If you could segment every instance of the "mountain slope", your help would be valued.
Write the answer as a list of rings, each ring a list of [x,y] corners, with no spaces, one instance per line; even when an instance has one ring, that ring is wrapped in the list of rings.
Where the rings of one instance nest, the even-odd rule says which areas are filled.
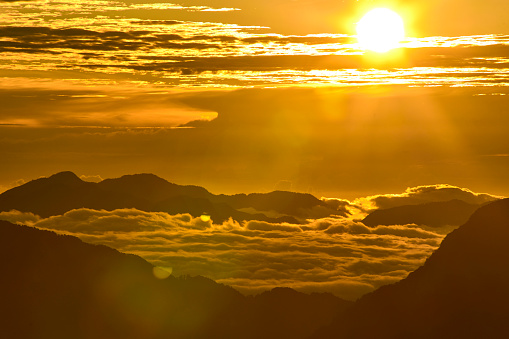
[[[403,280],[395,284],[382,287],[376,291],[360,299],[346,315],[336,320],[334,324],[317,332],[313,338],[436,338],[509,338],[509,253],[507,246],[509,235],[509,199],[504,199],[479,208],[466,223],[446,237],[438,250],[418,269]]]
[[[89,245],[74,237],[57,235],[51,232],[0,222],[0,267],[2,271],[0,290],[3,310],[0,319],[3,336],[7,338],[165,338],[171,333],[177,338],[190,338],[205,332],[219,331],[223,326],[231,309],[239,308],[244,299],[237,291],[204,278],[191,278],[184,280],[173,278],[158,281],[152,273],[152,265],[137,256],[123,254],[104,246]]]
[[[385,209],[376,210],[371,213],[361,221],[367,226],[373,227],[381,225],[399,225],[412,224],[424,225],[432,227],[453,226],[458,226],[465,223],[475,210],[476,210],[482,205],[469,204],[463,201],[457,199],[443,202],[434,202],[416,205],[409,205],[401,206]]]
[[[153,276],[153,266],[137,256],[124,254],[107,247],[87,244],[76,238],[0,221],[0,268],[2,275],[0,282],[0,331],[2,337],[23,339],[106,338],[110,339],[209,338],[280,338],[279,333],[285,333],[294,338],[301,338],[331,321],[336,311],[344,309],[351,304],[330,295],[306,295],[293,291],[281,299],[277,290],[255,297],[245,297],[233,289],[202,277],[167,278],[161,281]],[[270,311],[275,309],[281,310],[276,314]],[[289,314],[293,321],[286,321]]]

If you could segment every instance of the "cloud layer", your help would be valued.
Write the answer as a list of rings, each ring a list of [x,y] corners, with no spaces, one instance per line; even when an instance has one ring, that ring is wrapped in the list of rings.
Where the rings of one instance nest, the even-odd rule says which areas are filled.
[[[415,224],[368,227],[354,219],[376,209],[457,199],[472,204],[481,204],[501,198],[496,196],[449,185],[429,185],[407,188],[403,193],[369,196],[351,202],[345,199],[321,199],[350,217],[330,217],[311,220],[304,224],[274,223],[253,220],[241,223],[231,220],[218,224],[208,218],[194,218],[188,214],[171,215],[163,212],[147,212],[134,209],[119,209],[111,211],[87,209],[77,209],[58,216],[43,218],[33,214],[14,211],[0,213],[0,219],[77,236],[87,242],[107,245],[124,252],[137,254],[157,266],[165,267],[178,275],[188,274],[205,276],[234,287],[245,293],[256,293],[279,286],[285,286],[308,292],[319,291],[331,292],[343,298],[354,299],[382,285],[400,280],[423,263],[426,258],[438,247],[443,237],[456,227],[429,227]]]
[[[305,291],[330,291],[343,298],[353,299],[382,285],[399,280],[419,266],[438,246],[444,235],[428,231],[413,225],[369,228],[357,222],[345,219],[329,218],[312,221],[305,225],[277,224],[255,221],[240,224],[231,220],[220,225],[187,215],[169,215],[165,213],[152,213],[131,209],[104,211],[81,209],[43,220],[36,216],[13,211],[1,213],[0,218],[15,222],[19,222],[62,233],[75,235],[88,242],[107,245],[124,252],[137,254],[160,267],[172,267],[174,274],[203,275],[232,286],[246,293],[256,293],[278,286],[286,286]]]

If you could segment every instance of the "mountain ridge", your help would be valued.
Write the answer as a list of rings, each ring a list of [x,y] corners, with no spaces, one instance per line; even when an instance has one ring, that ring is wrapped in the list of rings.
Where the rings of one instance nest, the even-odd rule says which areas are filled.
[[[173,184],[153,174],[143,174],[127,175],[113,179],[106,179],[98,183],[83,181],[70,171],[58,173],[46,178],[39,178],[0,194],[0,211],[18,210],[24,212],[31,212],[43,217],[59,215],[73,209],[86,208],[111,210],[125,208],[134,208],[150,212],[189,213],[195,217],[207,214],[216,222],[222,222],[232,218],[237,221],[256,220],[279,223],[286,222],[298,224],[305,221],[307,217],[316,214],[317,206],[323,216],[341,213],[310,194],[279,191],[263,194],[214,195],[201,186]],[[262,212],[269,207],[280,214],[280,217],[269,217]],[[239,210],[250,206],[261,212],[249,213]]]
[[[424,225],[437,228],[447,226],[458,226],[464,224],[475,211],[485,204],[470,204],[458,199],[454,199],[447,201],[429,202],[421,204],[406,205],[376,210],[372,212],[361,221],[368,227],[374,227],[382,225],[400,225],[411,224]]]

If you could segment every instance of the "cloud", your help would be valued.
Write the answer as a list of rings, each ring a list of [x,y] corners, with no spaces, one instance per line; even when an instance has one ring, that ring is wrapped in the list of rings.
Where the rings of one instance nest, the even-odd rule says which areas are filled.
[[[346,35],[330,34],[315,35],[297,36],[289,36],[277,35],[274,34],[270,35],[260,35],[244,38],[240,41],[250,44],[261,43],[278,43],[282,44],[293,43],[301,43],[310,45],[327,44],[350,44],[355,42],[355,39],[351,36]]]
[[[104,179],[99,175],[80,175],[80,179],[84,181],[91,182],[100,182]]]
[[[425,238],[432,239],[437,239],[437,234],[430,231],[426,231],[420,228],[416,225],[406,225],[404,226],[396,225],[393,226],[379,226],[371,230],[371,234],[386,235],[393,235],[401,237],[412,238],[427,239]]]
[[[32,225],[41,220],[42,219],[38,216],[32,213],[21,212],[16,210],[10,210],[12,211],[4,212],[0,212],[0,220],[5,220],[15,224],[25,224]]]
[[[431,202],[436,202],[449,201],[455,199],[463,201],[472,204],[484,204],[504,197],[483,193],[475,193],[468,189],[445,184],[438,185],[426,185],[407,188],[404,193],[396,194],[387,194],[370,196],[355,200],[353,204],[358,206],[363,210],[367,211],[375,209],[385,209],[400,206],[421,204]]]
[[[240,224],[232,220],[219,224],[192,217],[187,214],[174,215],[158,212],[145,212],[133,209],[123,209],[111,211],[84,209],[76,209],[64,214],[43,219],[33,215],[14,211],[0,214],[1,218],[63,233],[77,236],[87,242],[107,245],[121,251],[139,255],[157,266],[172,268],[174,274],[203,275],[218,281],[229,284],[245,293],[253,293],[279,286],[288,286],[304,291],[329,291],[345,298],[353,299],[383,284],[401,279],[420,265],[438,246],[444,235],[423,230],[413,225],[386,226],[370,229],[359,223],[342,218],[330,218],[314,220],[305,225],[282,224],[251,221]]]
[[[38,227],[78,233],[91,234],[101,234],[111,232],[119,232],[123,233],[138,232],[153,232],[159,230],[167,230],[165,231],[188,229],[205,229],[211,226],[211,221],[205,222],[199,218],[193,218],[187,214],[172,216],[166,213],[152,212],[145,212],[133,209],[120,209],[113,212],[103,210],[81,209],[68,211],[62,216],[49,217],[36,223]]]
[[[62,53],[66,50],[90,51],[134,51],[142,49],[162,48],[169,49],[198,49],[219,48],[219,45],[207,43],[185,42],[168,42],[171,41],[179,41],[188,40],[177,34],[153,34],[156,32],[144,31],[123,32],[121,31],[110,31],[102,32],[77,28],[55,29],[47,27],[25,27],[10,26],[0,28],[0,36],[11,38],[10,41],[5,41],[0,44],[0,47],[5,51],[15,52],[21,48],[24,52],[30,51],[37,52],[41,50],[58,53]],[[216,40],[213,36],[211,40]],[[149,39],[155,36],[155,39]]]
[[[346,216],[347,215],[354,215],[358,213],[361,206],[358,206],[346,199],[334,198],[321,197],[321,199],[320,199],[332,208],[338,211],[338,214]]]
[[[348,219],[336,219],[328,218],[326,219],[321,219],[311,222],[307,229],[312,229],[321,230],[328,234],[341,234],[364,235],[362,234],[391,235],[406,238],[433,239],[437,239],[437,233],[422,228],[414,224],[404,225],[379,226],[372,228],[366,226],[360,222],[358,222]],[[302,227],[306,230],[306,225]]]
[[[290,71],[295,72],[294,77],[302,75],[318,82],[332,81],[331,77],[342,76],[346,79],[351,69],[359,69],[355,76],[363,76],[362,81],[389,80],[389,74],[391,79],[398,79],[400,83],[404,83],[421,86],[423,80],[442,84],[454,79],[462,78],[466,81],[507,81],[505,77],[500,78],[500,69],[509,68],[509,63],[506,59],[507,45],[429,48],[425,47],[404,49],[405,57],[403,61],[396,60],[384,62],[366,58],[359,53],[350,51],[348,45],[332,44],[326,46],[315,47],[316,51],[308,53],[299,52],[294,45],[299,44],[301,49],[308,49],[313,47],[307,43],[304,36],[298,44],[290,41],[279,46],[263,47],[273,37],[266,37],[263,44],[253,44],[251,53],[242,54],[236,53],[222,54],[221,50],[234,48],[239,50],[246,49],[229,40],[229,45],[217,45],[217,38],[209,37],[210,42],[181,42],[161,41],[154,44],[154,48],[183,49],[216,49],[209,54],[200,56],[169,53],[165,55],[152,54],[139,56],[139,64],[128,63],[92,65],[84,65],[83,67],[122,69],[122,68],[147,71],[163,70],[167,72],[182,73],[182,69],[192,70],[192,74],[200,74],[208,72],[241,72],[245,75],[250,75],[245,72],[273,72],[274,83],[291,81]],[[418,68],[408,68],[408,62]],[[285,74],[277,74],[281,70],[286,70]],[[355,79],[348,79],[349,83],[355,83]],[[275,48],[280,53],[272,53]],[[316,71],[322,71],[317,76]],[[256,38],[253,42],[263,38]],[[387,72],[373,70],[387,70]]]
[[[207,86],[271,85],[325,84],[332,85],[385,84],[404,83],[414,86],[427,86],[431,83],[454,85],[461,79],[462,83],[493,85],[504,83],[507,79],[500,70],[509,67],[507,59],[507,36],[502,34],[478,36],[414,38],[403,51],[404,57],[397,61],[385,62],[364,57],[356,46],[352,35],[325,33],[318,34],[288,35],[271,33],[261,34],[258,26],[244,26],[200,21],[182,14],[191,11],[195,13],[221,13],[232,8],[213,9],[202,6],[185,6],[169,4],[125,4],[105,2],[79,6],[74,2],[64,2],[67,6],[59,6],[62,2],[48,2],[49,6],[56,12],[75,15],[77,18],[63,20],[58,16],[47,18],[48,12],[35,10],[29,14],[15,15],[20,9],[13,1],[10,11],[14,25],[0,28],[0,36],[5,38],[0,44],[0,49],[10,61],[12,53],[28,67],[8,63],[2,68],[17,72],[30,70],[32,75],[76,79],[71,75],[77,72],[100,81],[108,77],[112,82],[129,79],[135,87],[141,80],[152,84]],[[153,18],[136,18],[136,9],[142,11],[175,10],[179,20],[155,20],[157,16]],[[101,6],[108,4],[108,15],[102,15]],[[89,13],[100,12],[101,16],[91,19]],[[45,22],[48,26],[34,26],[34,22]],[[41,54],[46,54],[44,63],[38,63]],[[119,18],[116,14],[120,11],[125,12],[125,18]],[[113,25],[119,30],[104,31]]]
[[[246,228],[249,230],[263,231],[268,232],[272,231],[293,232],[302,232],[301,228],[295,226],[284,224],[275,224],[266,222],[258,221],[250,221],[246,223]]]
[[[4,88],[0,87],[0,98],[5,106],[0,117],[0,123],[22,126],[40,127],[45,126],[75,127],[79,126],[90,127],[128,127],[135,128],[152,127],[156,128],[177,127],[190,121],[201,120],[207,121],[212,119],[218,114],[211,111],[198,110],[171,100],[171,94],[167,92],[160,94],[156,92],[148,91],[133,92],[125,88],[106,89],[98,87],[94,89],[78,88],[74,89],[42,88]]]

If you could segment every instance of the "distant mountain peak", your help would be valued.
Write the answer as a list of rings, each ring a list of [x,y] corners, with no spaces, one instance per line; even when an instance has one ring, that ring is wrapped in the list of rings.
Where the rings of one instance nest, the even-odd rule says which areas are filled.
[[[64,171],[52,175],[44,179],[59,183],[70,183],[83,182],[74,172],[68,171]]]
[[[137,174],[122,175],[119,179],[138,179],[153,180],[157,180],[168,181],[154,174],[150,173],[139,173]]]
[[[141,173],[137,174],[132,174],[124,175],[118,178],[106,179],[102,181],[106,183],[111,183],[115,182],[130,185],[147,185],[151,186],[156,185],[166,185],[170,184],[175,185],[168,181],[154,174],[150,173]]]
[[[74,173],[70,171],[63,171],[50,176],[50,177],[39,179],[34,181],[43,189],[50,190],[61,190],[59,189],[67,190],[80,189],[90,183],[84,181],[80,178]]]
[[[82,182],[82,181],[76,174],[71,171],[63,171],[50,176],[46,179],[51,179],[56,181],[69,182]]]

